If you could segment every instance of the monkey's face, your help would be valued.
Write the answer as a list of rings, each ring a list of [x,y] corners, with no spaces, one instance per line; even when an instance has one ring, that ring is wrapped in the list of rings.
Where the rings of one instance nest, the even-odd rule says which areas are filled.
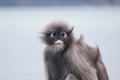
[[[50,46],[53,46],[58,49],[63,49],[69,47],[69,46],[71,43],[73,37],[72,36],[72,31],[73,27],[71,30],[67,30],[60,27],[61,28],[57,27],[54,29],[48,30],[45,34],[45,35],[43,39],[46,44]]]
[[[53,45],[57,48],[61,49],[66,45],[67,45],[68,38],[69,38],[67,33],[66,32],[62,32],[54,31],[55,32],[51,32],[48,37],[49,37],[49,44]]]

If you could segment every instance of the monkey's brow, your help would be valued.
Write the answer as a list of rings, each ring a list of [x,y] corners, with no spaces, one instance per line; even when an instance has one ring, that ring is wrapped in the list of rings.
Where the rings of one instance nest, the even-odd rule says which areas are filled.
[[[53,30],[50,30],[52,31],[46,31],[45,35],[46,33],[47,35],[57,31]]]

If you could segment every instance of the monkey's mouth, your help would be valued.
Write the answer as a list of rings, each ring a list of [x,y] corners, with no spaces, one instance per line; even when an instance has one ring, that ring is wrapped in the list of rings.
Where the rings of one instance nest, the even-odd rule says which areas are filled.
[[[59,40],[55,41],[55,47],[59,48],[63,48],[64,44],[63,41]]]

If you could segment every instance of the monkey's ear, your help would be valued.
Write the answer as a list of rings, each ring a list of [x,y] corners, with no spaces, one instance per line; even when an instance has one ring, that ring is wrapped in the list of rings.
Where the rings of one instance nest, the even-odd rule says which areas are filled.
[[[73,30],[74,27],[74,25],[68,33],[71,34]]]

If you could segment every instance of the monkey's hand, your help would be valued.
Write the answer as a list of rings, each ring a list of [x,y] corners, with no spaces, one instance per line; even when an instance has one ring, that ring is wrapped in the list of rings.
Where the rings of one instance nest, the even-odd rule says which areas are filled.
[[[77,77],[72,74],[68,74],[65,80],[78,80]]]

